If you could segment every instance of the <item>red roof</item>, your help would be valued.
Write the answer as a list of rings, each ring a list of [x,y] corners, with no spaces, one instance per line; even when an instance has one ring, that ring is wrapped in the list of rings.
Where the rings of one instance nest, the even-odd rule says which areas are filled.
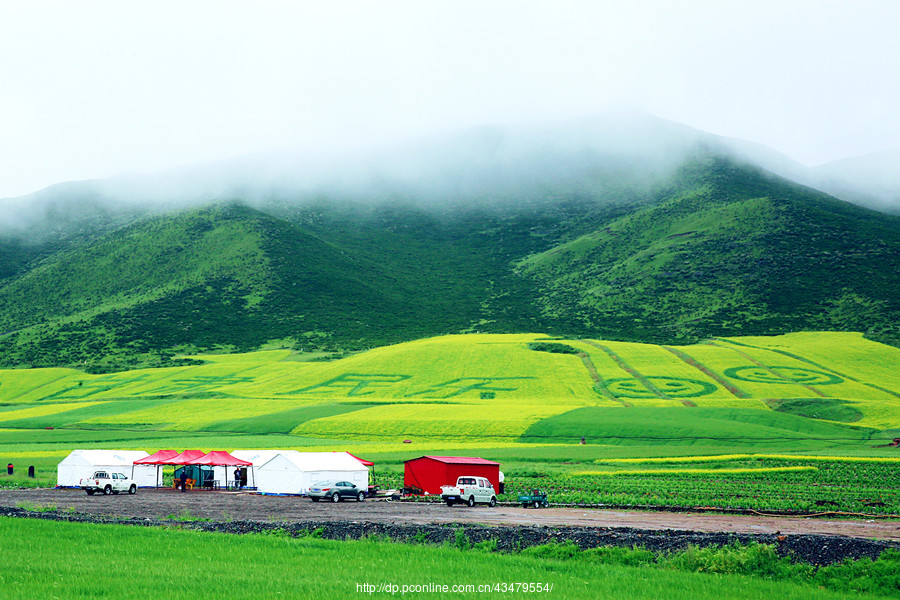
[[[160,450],[149,456],[133,461],[136,464],[151,464],[155,465],[166,464],[172,464],[167,461],[180,454],[175,450]]]
[[[205,455],[204,451],[198,450],[185,450],[185,451],[167,460],[164,464],[168,464],[183,465]]]
[[[350,456],[357,460],[365,466],[370,467],[374,466],[374,462],[363,459],[356,456],[348,452],[346,453],[350,455]]]
[[[189,461],[184,464],[197,465],[235,466],[252,466],[252,462],[240,459],[233,456],[229,453],[225,451],[212,451],[205,455]]]
[[[426,458],[448,464],[459,464],[482,465],[495,465],[499,466],[499,463],[475,457],[459,457],[437,456],[423,456],[422,458]],[[415,461],[419,459],[411,459]]]

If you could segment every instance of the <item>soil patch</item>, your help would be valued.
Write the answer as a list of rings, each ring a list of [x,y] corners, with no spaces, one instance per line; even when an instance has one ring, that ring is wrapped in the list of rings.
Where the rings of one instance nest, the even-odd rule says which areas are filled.
[[[780,553],[817,565],[828,564],[848,558],[877,557],[885,548],[900,548],[900,521],[844,521],[755,516],[596,510],[567,508],[525,509],[517,506],[481,507],[450,507],[432,502],[398,502],[382,501],[315,503],[306,498],[230,492],[181,492],[170,490],[140,490],[137,495],[88,496],[80,490],[62,489],[0,490],[0,515],[58,520],[150,526],[166,525],[239,534],[279,530],[295,537],[315,532],[325,538],[338,539],[383,536],[400,541],[439,543],[454,542],[461,527],[471,543],[495,539],[499,550],[511,550],[552,542],[571,541],[584,549],[599,546],[640,546],[659,551],[679,549],[691,544],[702,546],[754,541],[776,545]]]

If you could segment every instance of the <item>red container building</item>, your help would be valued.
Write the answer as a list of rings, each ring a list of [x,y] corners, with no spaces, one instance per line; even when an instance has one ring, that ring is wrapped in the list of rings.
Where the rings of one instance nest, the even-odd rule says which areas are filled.
[[[419,489],[428,494],[440,494],[442,485],[454,485],[458,477],[470,475],[485,477],[491,482],[495,490],[500,493],[500,478],[499,463],[479,458],[469,457],[423,456],[418,458],[405,461],[404,476],[404,487],[408,489]]]

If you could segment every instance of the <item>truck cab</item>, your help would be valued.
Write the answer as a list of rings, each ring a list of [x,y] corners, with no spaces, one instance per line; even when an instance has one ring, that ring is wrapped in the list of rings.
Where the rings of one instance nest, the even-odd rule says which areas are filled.
[[[105,495],[113,494],[117,494],[121,492],[126,492],[130,494],[135,494],[137,490],[137,486],[135,482],[122,473],[113,472],[105,471],[95,471],[91,477],[81,479],[79,485],[89,495],[99,492]]]
[[[485,503],[492,507],[497,503],[495,491],[492,484],[487,478],[479,476],[459,476],[455,486],[442,486],[442,499],[446,502],[448,506],[452,506],[457,503],[464,503],[471,507],[478,503]]]

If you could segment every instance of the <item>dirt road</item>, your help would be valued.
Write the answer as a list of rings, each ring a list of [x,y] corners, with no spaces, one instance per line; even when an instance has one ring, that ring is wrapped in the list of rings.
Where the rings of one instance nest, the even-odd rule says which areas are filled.
[[[521,526],[625,528],[703,532],[725,532],[751,534],[819,535],[895,541],[900,541],[900,522],[883,520],[839,520],[835,519],[653,512],[563,508],[525,509],[518,506],[476,507],[453,506],[429,502],[351,501],[338,503],[312,502],[307,498],[279,496],[263,496],[246,492],[191,491],[184,493],[170,489],[140,490],[136,495],[88,496],[82,491],[66,489],[25,489],[21,490],[0,490],[0,507],[44,506],[99,516],[160,519],[182,516],[220,521],[295,522],[336,522],[422,525],[457,523],[491,526]]]

